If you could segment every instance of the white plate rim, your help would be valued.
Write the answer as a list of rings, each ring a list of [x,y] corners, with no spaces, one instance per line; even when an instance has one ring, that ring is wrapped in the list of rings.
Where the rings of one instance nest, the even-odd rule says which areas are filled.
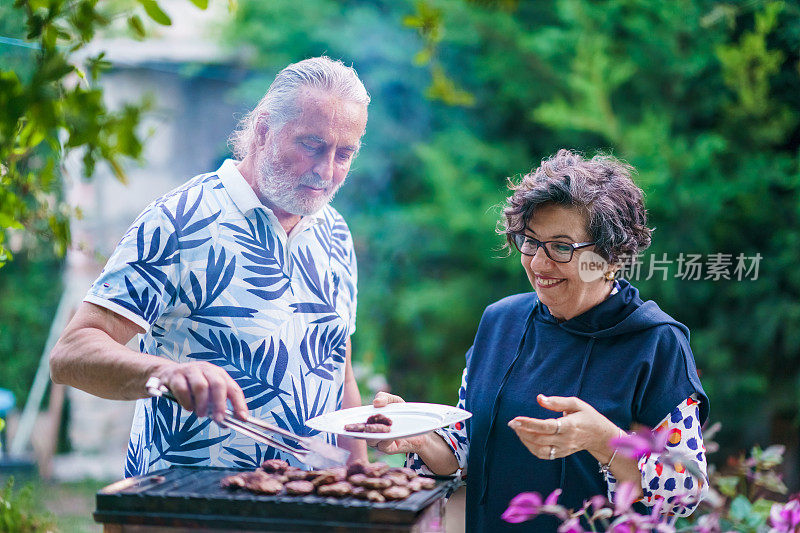
[[[305,421],[308,427],[316,430],[355,438],[375,440],[388,440],[409,437],[426,433],[467,419],[473,416],[470,412],[451,405],[419,402],[404,402],[390,404],[381,408],[376,408],[371,405],[364,405],[330,412]],[[337,427],[331,427],[329,419],[337,419],[343,416],[364,416],[364,418],[377,413],[389,413],[409,409],[418,411],[424,414],[436,414],[442,416],[441,425],[431,428],[427,428],[417,432],[392,432],[384,433],[348,432],[343,429],[344,422],[337,422]]]

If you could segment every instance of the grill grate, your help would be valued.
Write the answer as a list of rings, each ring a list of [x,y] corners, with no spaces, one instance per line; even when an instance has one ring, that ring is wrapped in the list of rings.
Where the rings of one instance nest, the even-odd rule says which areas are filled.
[[[279,495],[275,496],[259,495],[243,491],[230,491],[219,486],[221,478],[241,470],[234,469],[201,467],[173,467],[143,476],[126,480],[111,485],[97,493],[95,520],[104,523],[144,524],[177,527],[199,527],[260,530],[299,530],[319,527],[394,531],[405,530],[419,519],[424,510],[433,503],[447,496],[460,485],[460,480],[439,478],[433,489],[416,492],[404,500],[394,502],[374,503],[354,498],[339,499],[314,495],[302,496]]]

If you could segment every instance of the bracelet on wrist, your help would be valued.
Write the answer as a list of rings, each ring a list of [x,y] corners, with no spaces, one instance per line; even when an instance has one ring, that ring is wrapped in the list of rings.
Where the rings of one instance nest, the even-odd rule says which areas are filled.
[[[599,472],[606,476],[610,473],[611,465],[616,456],[619,450],[615,448],[608,462],[604,464],[599,462],[600,467],[599,468]],[[622,437],[624,433],[623,429],[619,429],[618,437]]]

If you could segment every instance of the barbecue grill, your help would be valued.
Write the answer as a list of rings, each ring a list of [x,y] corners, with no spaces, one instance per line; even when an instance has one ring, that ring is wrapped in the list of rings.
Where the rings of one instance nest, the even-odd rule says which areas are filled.
[[[314,495],[302,496],[279,495],[273,496],[259,495],[243,491],[233,491],[220,487],[220,479],[242,470],[223,468],[180,466],[117,482],[102,489],[96,496],[95,521],[103,523],[105,533],[170,532],[207,530],[217,533],[224,531],[293,531],[420,532],[444,531],[443,514],[445,498],[459,486],[461,481],[453,478],[437,479],[435,488],[414,493],[404,500],[394,502],[374,503],[349,497],[340,499]]]

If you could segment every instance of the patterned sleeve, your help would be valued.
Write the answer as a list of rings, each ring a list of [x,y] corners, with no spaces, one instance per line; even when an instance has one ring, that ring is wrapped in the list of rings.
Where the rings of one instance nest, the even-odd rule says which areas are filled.
[[[151,204],[136,220],[120,241],[97,280],[91,286],[84,300],[110,310],[130,320],[147,332],[161,315],[170,301],[174,301],[177,295],[178,264],[180,260],[180,244],[176,233],[164,216],[158,204]]]
[[[655,431],[668,431],[667,452],[672,457],[680,456],[685,460],[676,462],[673,466],[662,461],[662,455],[646,455],[639,459],[638,466],[641,473],[643,495],[640,502],[651,508],[658,500],[666,499],[667,503],[674,504],[664,506],[663,511],[680,516],[689,516],[708,492],[707,464],[700,423],[698,395],[692,394],[663,419]],[[616,480],[609,472],[606,476],[610,500],[616,491]],[[702,479],[695,478],[684,465],[691,461],[703,475]]]
[[[466,467],[469,445],[465,421],[462,421],[436,431],[451,448],[457,460],[462,475],[466,475]],[[412,453],[407,455],[406,466],[425,474],[433,474],[428,468],[417,454]],[[462,379],[459,391],[458,408],[464,409],[465,405],[467,381],[467,369],[465,368],[462,374]]]

